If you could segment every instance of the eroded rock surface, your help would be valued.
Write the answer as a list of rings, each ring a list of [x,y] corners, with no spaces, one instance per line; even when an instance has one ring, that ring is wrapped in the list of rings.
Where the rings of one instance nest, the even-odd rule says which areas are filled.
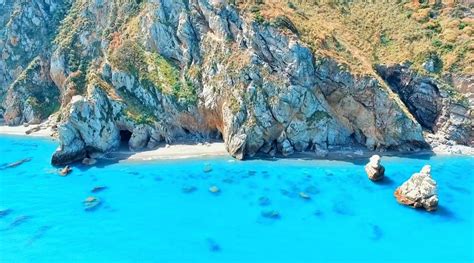
[[[377,71],[387,82],[393,91],[400,95],[401,98],[422,126],[432,131],[431,133],[426,133],[426,139],[430,144],[432,148],[443,148],[445,153],[457,153],[456,148],[462,148],[455,145],[474,146],[473,117],[474,112],[472,103],[458,93],[455,97],[448,95],[446,89],[441,91],[440,86],[446,86],[447,84],[433,78],[421,76],[412,71],[407,65],[394,65],[392,66],[378,66]],[[470,94],[468,84],[459,83],[451,81],[459,86],[466,85],[459,90],[465,89],[465,94]]]
[[[420,172],[412,175],[410,179],[405,182],[399,187],[396,190],[394,194],[398,202],[402,204],[410,206],[416,208],[423,208],[428,211],[433,211],[438,208],[438,204],[437,185],[431,176],[431,168],[429,165],[425,165]]]
[[[357,74],[330,56],[317,55],[300,37],[299,30],[288,17],[280,17],[274,24],[257,21],[244,11],[225,1],[194,0],[190,1],[108,1],[45,1],[34,7],[28,4],[21,7],[21,22],[12,30],[0,31],[8,41],[2,40],[9,58],[0,64],[6,71],[0,84],[7,94],[3,99],[4,117],[8,124],[37,123],[59,109],[55,116],[60,144],[52,159],[53,164],[62,164],[81,160],[117,149],[121,143],[127,143],[130,150],[139,150],[182,139],[199,141],[213,139],[223,140],[229,153],[236,158],[243,159],[259,154],[288,156],[296,152],[309,151],[324,157],[330,151],[364,147],[370,150],[412,151],[428,147],[427,141],[442,145],[450,141],[462,144],[469,144],[468,127],[471,110],[453,105],[445,106],[443,96],[435,84],[406,75],[404,70],[385,69],[388,73],[381,74],[390,87],[374,73]],[[47,41],[36,37],[27,42],[28,33],[20,32],[18,28],[28,28],[33,23],[50,35]],[[44,18],[47,8],[63,25]],[[423,135],[423,128],[435,133],[436,139]],[[36,52],[42,48],[48,50],[43,57]],[[29,54],[14,55],[22,50]],[[8,19],[1,15],[0,23]],[[51,28],[44,29],[49,20]],[[4,8],[15,9],[13,4]],[[19,40],[11,42],[18,34]],[[132,134],[126,138],[120,134]],[[18,50],[12,47],[17,42]],[[18,55],[20,60],[11,60]]]
[[[380,159],[381,159],[379,155],[373,155],[370,159],[369,163],[365,166],[365,170],[369,179],[373,181],[378,181],[383,179],[384,177],[385,168],[380,163]]]

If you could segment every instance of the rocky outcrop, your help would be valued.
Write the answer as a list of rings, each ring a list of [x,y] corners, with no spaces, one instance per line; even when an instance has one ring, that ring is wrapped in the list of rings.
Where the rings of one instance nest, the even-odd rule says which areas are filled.
[[[377,66],[377,71],[384,79],[388,83],[392,90],[398,94],[423,127],[430,131],[426,134],[426,139],[433,148],[447,146],[453,146],[457,144],[470,146],[474,146],[473,119],[473,112],[472,107],[466,97],[454,90],[446,83],[441,80],[437,80],[431,77],[423,76],[415,73],[406,65],[394,65],[392,66]]]
[[[374,77],[370,76],[355,77],[345,70],[341,70],[339,65],[333,61],[327,59],[320,62],[320,69],[317,73],[319,85],[328,102],[336,113],[338,118],[346,125],[350,127],[351,136],[358,142],[372,150],[388,149],[393,150],[403,150],[408,151],[427,147],[422,135],[422,128],[409,112],[402,102]]]
[[[433,131],[437,119],[440,114],[442,107],[442,99],[438,88],[435,82],[428,77],[420,77],[410,70],[408,66],[398,65],[392,67],[382,66],[377,66],[377,71],[389,85],[392,90],[398,94],[422,126]]]
[[[394,194],[398,202],[402,204],[410,206],[416,208],[423,208],[428,211],[433,211],[437,209],[438,205],[437,185],[435,181],[431,178],[431,168],[429,165],[425,165],[419,173],[415,173],[408,181],[404,182],[401,186],[397,188]]]
[[[100,84],[96,87],[105,90],[102,102],[120,110],[110,110],[98,103],[88,88],[83,100],[93,102],[95,110],[94,116],[89,116],[97,125],[80,124],[77,102],[71,102],[72,108],[63,125],[71,125],[83,141],[86,153],[108,151],[117,146],[117,131],[127,130],[133,133],[128,143],[131,149],[138,150],[164,140],[169,141],[183,137],[207,138],[221,134],[231,155],[240,159],[260,153],[274,155],[278,153],[287,156],[295,152],[308,151],[326,152],[331,150],[360,145],[373,149],[391,149],[404,150],[424,147],[424,141],[420,127],[404,110],[404,105],[390,99],[389,91],[383,89],[375,78],[354,76],[347,72],[341,72],[329,58],[316,68],[313,54],[298,38],[293,32],[283,32],[279,29],[247,20],[230,5],[204,1],[198,1],[186,6],[179,1],[164,1],[153,13],[151,9],[142,9],[136,25],[140,30],[135,34],[136,43],[130,42],[118,36],[115,43],[104,43],[110,63],[103,62],[97,75]],[[63,63],[55,62],[53,81],[62,88],[63,101],[69,89],[66,84],[71,75]],[[61,61],[64,51],[55,51],[53,61]],[[86,32],[98,32],[100,27],[89,27]],[[105,133],[96,132],[102,127],[108,127]],[[90,57],[94,61],[94,55],[89,52]],[[86,47],[85,43],[79,42],[82,47]]]
[[[5,110],[4,115],[5,122],[9,125],[19,125],[24,123],[37,124],[59,109],[59,91],[52,81],[49,74],[49,63],[46,57],[38,57],[34,59],[9,88],[2,106]]]
[[[155,147],[160,143],[183,139],[201,140],[215,138],[224,140],[229,153],[240,160],[259,154],[288,156],[296,152],[309,151],[324,157],[329,151],[358,147],[374,150],[409,151],[427,147],[422,127],[435,131],[444,124],[443,133],[451,140],[462,141],[467,137],[459,127],[465,125],[468,112],[463,112],[459,109],[443,107],[444,98],[435,84],[409,76],[403,70],[380,73],[389,84],[391,90],[374,73],[356,74],[332,57],[319,55],[300,39],[300,29],[287,17],[280,17],[270,24],[253,18],[243,10],[225,1],[194,0],[190,1],[115,1],[97,1],[81,0],[57,4],[66,15],[44,57],[39,64],[23,71],[29,80],[24,84],[10,69],[18,65],[8,60],[9,78],[16,79],[9,87],[7,99],[3,102],[6,120],[11,124],[38,122],[60,107],[57,120],[60,144],[51,161],[56,165],[80,160],[116,149],[123,139],[132,151]],[[43,112],[35,110],[25,98],[34,97],[39,105],[56,105]],[[29,82],[37,88],[24,88]],[[132,135],[121,139],[121,133]],[[29,25],[25,19],[23,26]]]
[[[57,28],[69,7],[71,1],[67,0],[10,1],[12,0],[0,1],[0,52],[0,101],[8,116],[5,120],[7,124],[16,125],[33,120],[37,123],[38,117],[44,119],[52,112],[40,116],[31,109],[34,103],[30,103],[25,106],[21,105],[17,107],[13,104],[21,103],[30,97],[37,98],[47,97],[49,99],[58,99],[53,97],[48,96],[49,89],[54,89],[50,84],[49,76],[35,76],[31,74],[42,74],[43,70],[33,69],[38,62],[37,56],[47,54],[50,49],[52,39]],[[33,78],[35,90],[26,92],[31,94],[23,94],[28,85],[32,84],[20,81],[26,78]],[[13,84],[15,91],[6,91]],[[43,60],[41,68],[48,68],[50,65],[45,65]],[[40,89],[46,94],[38,94]],[[11,94],[13,93],[23,93],[21,94]]]
[[[67,121],[59,126],[59,132],[60,146],[53,155],[52,159],[52,163],[56,165],[82,160],[89,154],[99,152],[105,152],[117,148],[120,142],[119,130],[111,118],[115,113],[120,110],[119,106],[111,103],[107,98],[102,90],[92,85],[89,99],[79,96],[75,96],[71,101],[67,117]]]
[[[379,155],[373,155],[370,159],[369,163],[365,166],[365,170],[369,179],[373,181],[378,181],[383,179],[384,177],[385,168],[380,164],[380,159],[381,159]]]

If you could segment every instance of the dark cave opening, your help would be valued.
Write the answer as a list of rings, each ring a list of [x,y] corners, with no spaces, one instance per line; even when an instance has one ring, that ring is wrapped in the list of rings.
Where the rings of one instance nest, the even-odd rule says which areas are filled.
[[[129,145],[128,144],[128,143],[132,135],[132,132],[131,132],[127,130],[120,130],[120,140],[122,145],[125,144]]]

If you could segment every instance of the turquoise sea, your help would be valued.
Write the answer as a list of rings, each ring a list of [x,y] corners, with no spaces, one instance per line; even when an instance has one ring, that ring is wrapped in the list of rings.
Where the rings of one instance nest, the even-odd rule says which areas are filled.
[[[74,166],[74,171],[67,177],[60,177],[49,163],[56,142],[46,139],[0,136],[0,224],[0,262],[289,262],[474,262],[474,157],[388,157],[382,159],[387,177],[384,182],[376,184],[368,180],[364,171],[365,159],[345,161],[301,160],[295,159],[235,161],[228,157],[135,163],[121,162],[103,164],[96,167]],[[432,177],[438,182],[440,205],[438,212],[429,213],[399,205],[392,195],[395,188],[426,164],[432,164]],[[83,200],[89,196],[98,197],[102,202],[94,211],[85,211]],[[32,160],[13,168],[5,168],[3,163],[10,163],[30,156]],[[208,188],[213,185],[221,189],[218,194],[211,193]],[[96,186],[107,187],[95,193],[90,192]],[[212,171],[207,173],[202,170],[207,165],[212,166]],[[301,198],[299,192],[305,192],[310,199]]]

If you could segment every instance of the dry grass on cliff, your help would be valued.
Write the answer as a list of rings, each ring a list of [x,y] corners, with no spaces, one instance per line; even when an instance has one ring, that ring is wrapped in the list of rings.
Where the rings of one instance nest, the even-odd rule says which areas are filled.
[[[420,4],[409,1],[353,1],[349,4],[342,1],[320,1],[298,0],[289,1],[273,0],[250,0],[238,2],[238,7],[249,12],[257,21],[272,22],[278,17],[284,16],[289,18],[298,29],[301,39],[308,44],[317,55],[332,57],[343,64],[348,65],[353,72],[367,73],[372,71],[373,64],[380,63],[386,64],[412,62],[415,69],[422,71],[422,65],[428,56],[435,53],[443,60],[443,66],[441,72],[450,72],[470,74],[474,73],[474,47],[473,38],[474,22],[472,18],[465,17],[467,10],[465,4],[444,2],[443,6],[438,6],[434,3]]]

